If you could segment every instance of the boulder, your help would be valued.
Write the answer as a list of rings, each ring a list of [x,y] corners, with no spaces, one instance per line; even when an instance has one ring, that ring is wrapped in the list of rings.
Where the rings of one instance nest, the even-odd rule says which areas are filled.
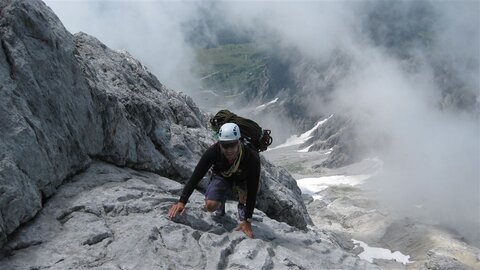
[[[313,224],[311,219],[304,204],[301,191],[297,184],[295,179],[283,168],[275,166],[262,157],[261,156],[262,168],[257,203],[255,207],[265,212],[269,217],[286,223],[301,229]]]

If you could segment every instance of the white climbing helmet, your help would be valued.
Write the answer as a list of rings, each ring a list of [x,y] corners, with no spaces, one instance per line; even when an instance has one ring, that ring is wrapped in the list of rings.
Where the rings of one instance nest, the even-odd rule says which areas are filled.
[[[226,123],[222,125],[219,131],[219,141],[232,141],[240,139],[241,135],[240,133],[240,129],[237,124],[233,123]]]

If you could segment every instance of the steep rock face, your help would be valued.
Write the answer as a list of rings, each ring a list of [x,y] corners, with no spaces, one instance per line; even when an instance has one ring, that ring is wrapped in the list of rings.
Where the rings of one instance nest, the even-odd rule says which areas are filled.
[[[334,168],[344,166],[356,161],[356,157],[355,154],[360,147],[360,145],[355,138],[354,127],[352,121],[349,119],[335,115],[328,118],[324,124],[323,124],[312,133],[312,137],[301,146],[302,149],[309,147],[308,151],[326,151],[330,153],[320,166],[330,168]]]
[[[302,149],[308,149],[309,152],[318,151],[326,154],[328,156],[318,165],[313,168],[339,168],[359,161],[366,156],[375,156],[379,149],[386,146],[387,141],[385,137],[377,136],[365,135],[365,129],[360,127],[355,119],[344,115],[332,115],[323,121],[323,123],[316,128],[311,134],[310,138],[303,143],[299,148]]]
[[[0,36],[1,40],[0,55],[0,182],[0,244],[20,223],[28,220],[40,209],[42,198],[53,194],[56,188],[65,178],[86,166],[88,155],[95,155],[101,148],[102,138],[96,136],[86,137],[89,132],[96,134],[100,127],[93,117],[93,103],[88,89],[73,55],[73,38],[64,28],[55,16],[39,1],[2,1],[0,8]]]
[[[1,88],[0,113],[0,195],[0,246],[5,240],[7,235],[11,233],[22,223],[33,217],[42,205],[42,198],[51,196],[62,182],[70,176],[87,167],[93,157],[107,160],[118,165],[151,170],[166,175],[180,175],[192,169],[192,161],[197,159],[205,146],[208,135],[202,124],[203,116],[188,97],[166,89],[148,72],[140,73],[138,69],[141,65],[125,55],[116,59],[121,63],[132,63],[123,68],[123,72],[117,69],[115,75],[124,78],[115,88],[95,88],[91,81],[103,79],[92,72],[93,68],[85,61],[79,65],[74,55],[81,56],[82,46],[75,43],[73,36],[65,30],[58,18],[40,1],[4,1],[1,6],[0,33],[1,37],[0,68],[0,82]],[[90,68],[89,78],[84,78],[85,68]],[[146,122],[150,119],[155,119],[153,127]],[[127,88],[133,84],[137,85],[134,90]],[[130,95],[135,90],[138,94]],[[130,80],[128,85],[124,80]],[[142,75],[145,79],[140,81]]]
[[[66,179],[87,168],[93,159],[99,159],[124,167],[145,170],[171,177],[180,182],[186,181],[203,151],[213,142],[205,126],[206,118],[189,97],[166,88],[136,60],[127,53],[112,51],[96,39],[85,34],[70,35],[55,15],[40,1],[11,0],[0,3],[0,35],[1,39],[0,58],[0,217],[0,247],[6,242],[7,238],[19,225],[31,219],[41,209],[43,200],[55,193],[58,186]],[[280,174],[274,166],[267,165],[262,174],[262,185],[264,189],[258,199],[259,207],[276,219],[304,229],[310,222],[303,203],[299,198],[299,190],[294,188],[284,192],[277,192],[283,186],[296,187],[294,179],[284,172]]]
[[[353,249],[353,244],[338,235],[309,229],[303,231],[271,219],[258,210],[254,215],[253,228],[256,238],[248,240],[243,233],[234,230],[237,225],[236,202],[227,201],[225,217],[215,218],[203,210],[203,195],[194,191],[185,214],[170,221],[166,214],[171,204],[176,201],[182,186],[178,183],[151,173],[119,168],[105,163],[95,162],[86,171],[60,187],[58,192],[51,198],[35,220],[19,230],[3,251],[8,255],[0,260],[0,264],[7,269],[202,269],[377,269],[344,249]]]
[[[202,152],[213,142],[204,126],[208,122],[189,96],[165,88],[142,64],[125,52],[116,52],[110,49],[93,37],[81,33],[75,35],[75,53],[91,91],[93,101],[97,110],[95,115],[102,126],[104,141],[103,148],[99,158],[115,164],[154,172],[178,178],[188,178]]]
[[[313,224],[304,204],[301,194],[301,191],[296,183],[295,179],[284,169],[275,166],[262,157],[262,171],[257,203],[256,207],[264,212],[270,217],[279,221],[283,221],[293,226],[300,228],[305,228],[309,225]]]

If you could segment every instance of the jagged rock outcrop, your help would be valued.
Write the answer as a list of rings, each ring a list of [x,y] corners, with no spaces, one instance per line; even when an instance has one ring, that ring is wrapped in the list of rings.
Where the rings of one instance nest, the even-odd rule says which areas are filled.
[[[279,221],[282,221],[299,228],[305,228],[309,225],[313,224],[304,204],[301,192],[294,178],[284,169],[280,167],[276,167],[272,164],[262,157],[261,159],[262,165],[260,184],[256,206],[259,209],[265,212],[270,217]]]
[[[119,165],[156,172],[160,174],[177,178],[188,178],[202,152],[211,144],[212,140],[205,127],[207,120],[190,97],[166,88],[139,62],[126,52],[117,52],[110,49],[93,37],[81,33],[75,35],[75,55],[83,72],[84,77],[90,89],[96,116],[101,124],[102,134],[97,135],[104,138],[102,151],[97,155],[100,159]]]
[[[372,137],[361,133],[366,131],[360,127],[355,119],[341,115],[331,115],[311,133],[311,137],[302,144],[299,148],[304,149],[308,148],[308,152],[317,151],[322,152],[326,154],[326,158],[319,164],[313,168],[339,168],[359,161],[366,156],[374,156],[377,150],[386,145],[386,139],[380,136]]]
[[[354,129],[352,121],[348,119],[334,115],[330,117],[312,133],[312,137],[300,146],[301,149],[309,147],[308,151],[325,151],[329,153],[325,161],[322,162],[321,167],[334,168],[341,167],[352,163],[356,160],[355,154],[360,145],[355,138]]]
[[[0,260],[3,269],[200,269],[376,269],[376,267],[346,251],[353,248],[353,244],[338,235],[311,229],[301,230],[268,218],[265,214],[257,210],[254,215],[253,228],[256,238],[248,240],[242,232],[233,231],[237,225],[236,202],[228,201],[226,207],[227,215],[218,219],[203,210],[203,195],[194,191],[185,214],[170,221],[166,214],[171,204],[177,200],[182,188],[181,184],[152,173],[117,167],[101,162],[95,162],[83,173],[74,177],[67,183],[49,200],[36,219],[16,232],[4,251],[7,256]]]
[[[94,38],[81,33],[74,36],[69,33],[49,8],[42,1],[6,0],[0,4],[0,160],[0,247],[7,241],[7,236],[22,224],[34,217],[48,197],[52,196],[63,182],[88,167],[93,160],[101,160],[120,166],[149,171],[183,182],[188,178],[202,152],[213,142],[205,126],[206,118],[188,96],[166,88],[142,65],[125,52],[115,52]],[[262,174],[263,189],[259,198],[259,207],[273,217],[303,229],[310,221],[293,178],[263,161],[267,165]],[[290,188],[279,193],[285,185]]]

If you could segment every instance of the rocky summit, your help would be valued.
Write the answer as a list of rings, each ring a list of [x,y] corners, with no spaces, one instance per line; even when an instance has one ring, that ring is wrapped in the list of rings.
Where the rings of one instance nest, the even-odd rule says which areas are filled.
[[[203,151],[214,142],[206,126],[207,117],[188,96],[165,87],[138,61],[126,52],[111,50],[95,38],[83,33],[73,35],[67,31],[53,12],[40,0],[2,0],[0,4],[0,214],[0,269],[184,269],[217,268],[314,269],[323,268],[366,269],[375,267],[355,256],[352,242],[327,231],[320,231],[313,227],[295,180],[286,170],[276,167],[263,158],[260,189],[255,212],[254,231],[257,239],[252,240],[233,230],[237,224],[235,203],[229,201],[226,217],[216,220],[203,210],[203,196],[197,192],[192,196],[186,214],[172,221],[165,214],[169,206],[177,200],[183,184],[188,179]]]

